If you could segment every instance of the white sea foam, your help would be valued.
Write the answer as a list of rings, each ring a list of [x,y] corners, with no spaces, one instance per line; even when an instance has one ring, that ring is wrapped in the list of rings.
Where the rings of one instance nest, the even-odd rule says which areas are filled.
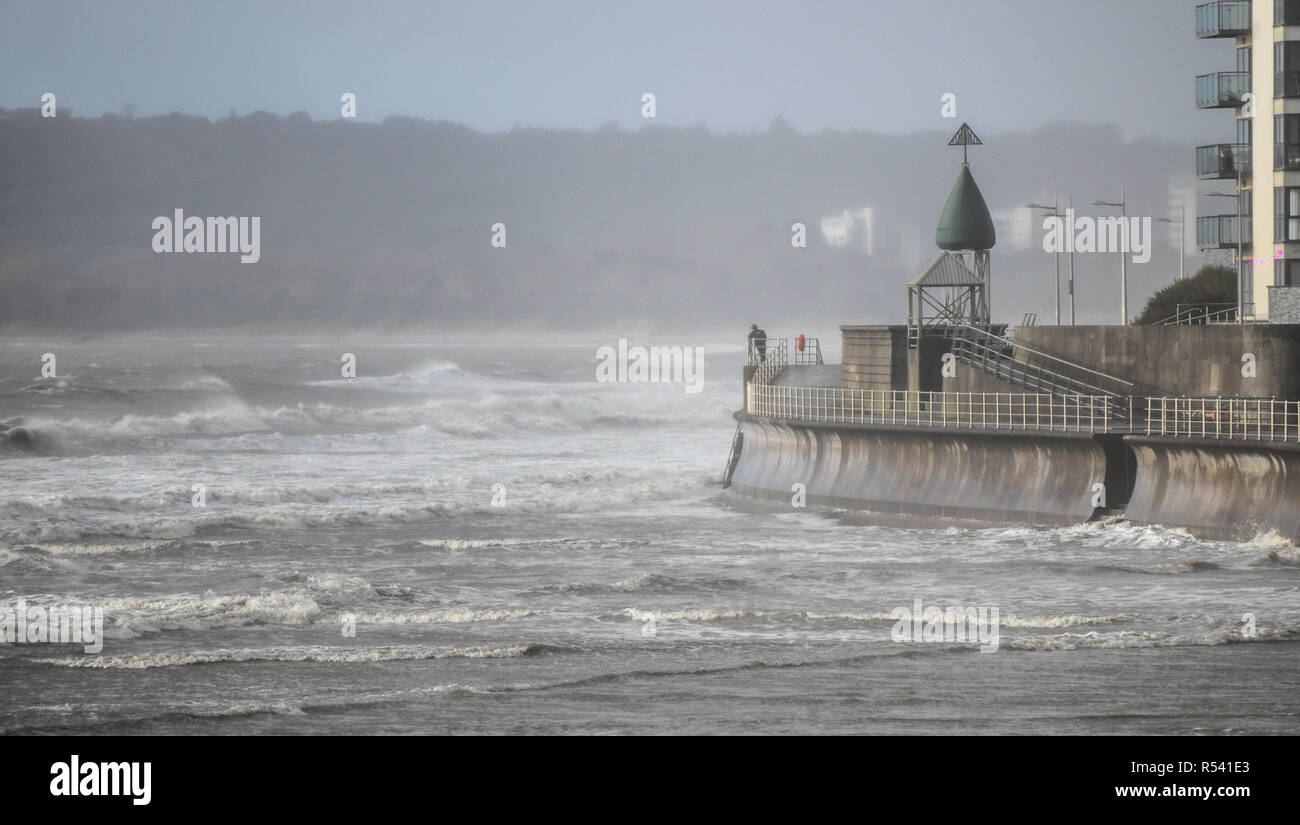
[[[229,383],[219,377],[212,375],[206,375],[186,380],[179,384],[179,388],[189,390],[222,391],[230,392],[234,390]]]
[[[519,608],[477,609],[464,608],[456,609],[421,611],[354,612],[349,614],[359,624],[428,624],[488,622],[539,615],[542,611],[531,609]]]
[[[83,602],[91,607],[102,607],[109,624],[104,633],[111,638],[130,638],[143,634],[176,629],[198,630],[259,624],[279,624],[300,625],[313,623],[322,616],[322,608],[308,593],[297,591],[269,591],[261,594],[212,595],[180,595],[160,597],[93,599]]]
[[[622,614],[634,620],[643,622],[653,620],[657,622],[670,621],[709,622],[728,620],[771,617],[779,614],[762,611],[717,609],[644,610],[635,608],[625,608]]]
[[[512,658],[530,655],[546,650],[544,646],[528,644],[450,648],[408,647],[327,648],[240,649],[193,653],[152,653],[124,656],[64,657],[37,660],[41,663],[65,667],[101,669],[143,669],[189,665],[244,662],[313,662],[356,663],[453,658]]]

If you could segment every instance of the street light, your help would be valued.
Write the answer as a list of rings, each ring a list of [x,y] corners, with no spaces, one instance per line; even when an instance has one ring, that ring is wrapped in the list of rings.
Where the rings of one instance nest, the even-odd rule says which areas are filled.
[[[1179,280],[1185,279],[1184,256],[1186,243],[1185,236],[1186,229],[1185,224],[1185,205],[1180,199],[1180,208],[1179,212],[1180,216],[1177,221],[1171,218],[1158,218],[1156,222],[1162,222],[1172,224],[1178,224],[1180,227],[1179,239],[1180,265],[1180,271]]]
[[[1122,187],[1122,196],[1120,202],[1093,201],[1093,205],[1100,206],[1117,207],[1121,209],[1122,222],[1121,227],[1121,303],[1122,325],[1126,326],[1129,324],[1127,307],[1127,285],[1128,229],[1126,207],[1126,192]]]
[[[1232,197],[1237,199],[1237,259],[1236,263],[1237,275],[1237,324],[1244,324],[1243,277],[1243,263],[1242,258],[1243,234],[1241,188],[1241,172],[1238,168],[1237,177],[1237,190],[1233,193],[1207,193],[1207,197]]]
[[[1074,244],[1070,242],[1069,256],[1068,294],[1069,298],[1071,326],[1075,326],[1075,300],[1074,277]],[[1073,215],[1072,203],[1072,199],[1067,199],[1067,215]],[[1069,227],[1068,231],[1073,232],[1073,227]]]
[[[1061,326],[1060,270],[1059,261],[1059,249],[1054,253],[1055,263],[1056,312],[1056,325]],[[1054,193],[1054,202],[1051,207],[1036,203],[1027,204],[1027,208],[1043,210],[1053,217],[1062,218],[1059,208],[1059,196]],[[1072,231],[1072,228],[1067,228],[1062,225],[1062,229],[1066,231]]]

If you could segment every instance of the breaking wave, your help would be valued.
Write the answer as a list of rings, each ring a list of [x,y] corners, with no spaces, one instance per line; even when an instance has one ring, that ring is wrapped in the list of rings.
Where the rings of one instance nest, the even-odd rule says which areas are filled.
[[[499,646],[482,646],[458,648],[439,648],[417,647],[406,648],[380,647],[339,649],[324,647],[297,649],[260,649],[230,650],[196,653],[153,653],[125,656],[66,657],[36,660],[44,664],[74,668],[109,669],[143,669],[207,664],[257,662],[307,662],[358,663],[456,658],[512,658],[540,655],[561,650],[553,646],[534,644],[511,644]]]

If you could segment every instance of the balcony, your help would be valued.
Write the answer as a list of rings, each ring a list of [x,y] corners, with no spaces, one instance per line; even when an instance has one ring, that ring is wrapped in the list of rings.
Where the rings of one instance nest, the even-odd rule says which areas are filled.
[[[1237,236],[1238,216],[1234,214],[1198,217],[1196,223],[1197,244],[1199,248],[1236,248],[1238,244]],[[1242,246],[1251,245],[1251,217],[1243,214],[1241,221],[1243,231]]]
[[[1243,176],[1249,175],[1251,167],[1250,158],[1250,147],[1246,144],[1213,144],[1196,147],[1196,157],[1197,177],[1203,180],[1218,179],[1236,179],[1239,172]]]
[[[1220,72],[1196,76],[1196,104],[1198,108],[1234,108],[1242,104],[1242,95],[1250,91],[1250,76],[1248,72]]]
[[[1199,5],[1195,8],[1196,22],[1196,37],[1201,38],[1210,38],[1233,37],[1248,34],[1250,29],[1250,0],[1227,0],[1223,2],[1212,2]]]

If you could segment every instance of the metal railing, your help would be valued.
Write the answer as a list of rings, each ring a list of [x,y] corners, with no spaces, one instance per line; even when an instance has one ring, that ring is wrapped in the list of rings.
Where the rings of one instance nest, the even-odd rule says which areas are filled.
[[[823,365],[822,355],[818,338],[814,337],[804,337],[804,348],[800,349],[796,345],[794,355],[794,365],[799,366]]]
[[[1247,215],[1232,215],[1201,216],[1196,219],[1196,235],[1198,248],[1229,248],[1238,246],[1238,222],[1240,221],[1241,244],[1248,245],[1252,243],[1252,224]]]
[[[1160,321],[1155,325],[1198,325],[1236,323],[1237,319],[1237,305],[1230,303],[1217,303],[1176,304],[1176,314]]]
[[[755,340],[749,341],[746,365],[760,367],[760,373],[764,376],[759,383],[769,383],[782,368],[792,365],[788,354],[793,349],[793,366],[802,366],[823,365],[824,363],[819,341],[817,337],[805,337],[802,350],[796,346],[792,347],[789,340],[784,338],[768,338],[763,340],[763,349],[760,351]]]
[[[990,429],[1016,429],[1105,433],[1112,431],[1114,399],[1104,396],[1054,396],[1050,394],[958,393],[774,386],[750,384],[747,394],[747,410],[750,414],[775,419],[848,424],[878,424]]]
[[[1248,33],[1250,28],[1250,0],[1222,0],[1196,6],[1195,11],[1196,37],[1200,38],[1237,36]]]
[[[1132,434],[1152,436],[1300,443],[1300,401],[1239,398],[1139,397],[1117,400],[1109,396],[989,393],[958,393],[748,385],[746,411],[752,415],[781,420],[843,424],[867,424],[949,428]]]
[[[765,348],[760,353],[751,341],[749,365],[759,366],[751,379],[753,383],[768,384],[788,365],[787,349],[787,339],[777,339],[767,338],[765,342]]]
[[[1234,107],[1242,105],[1242,96],[1250,91],[1250,73],[1234,71],[1210,73],[1196,77],[1196,105],[1200,108],[1213,108]]]
[[[1196,146],[1196,165],[1198,179],[1228,179],[1237,178],[1238,172],[1249,174],[1251,170],[1251,157],[1249,144],[1219,144]]]
[[[766,355],[745,388],[746,413],[773,419],[829,423],[922,426],[952,428],[1128,434],[1230,440],[1285,441],[1300,443],[1300,401],[1230,397],[1178,397],[1075,393],[1071,392],[1005,393],[936,392],[815,387],[775,386],[770,383],[789,364],[787,339],[767,339]],[[728,458],[728,475],[733,468],[737,444],[733,439],[733,455]],[[1101,373],[1094,374],[1113,381],[1123,381]]]
[[[1130,381],[1106,374],[1011,341],[975,326],[961,325],[956,329],[952,351],[956,358],[993,376],[1035,392],[1045,392],[1058,396],[1077,395],[1081,396],[1098,395],[1110,396],[1114,400],[1132,396],[1135,385]],[[1114,410],[1116,416],[1124,417],[1128,411],[1118,404]]]
[[[1145,434],[1151,435],[1215,439],[1286,441],[1300,442],[1300,401],[1238,398],[1147,398],[1146,403]]]

